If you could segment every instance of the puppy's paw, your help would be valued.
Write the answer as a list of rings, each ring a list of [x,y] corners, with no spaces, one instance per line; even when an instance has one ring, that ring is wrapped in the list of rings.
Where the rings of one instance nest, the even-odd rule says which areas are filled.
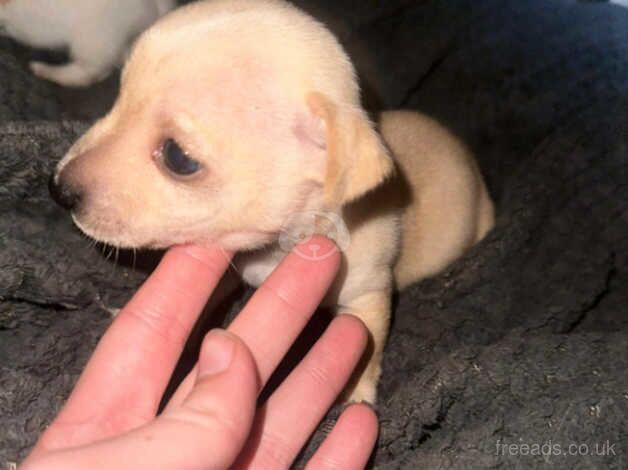
[[[341,397],[340,401],[343,403],[360,403],[365,402],[374,405],[377,399],[377,380],[371,380],[363,377],[358,382],[358,383],[346,390]]]
[[[48,80],[67,87],[85,87],[90,85],[99,80],[101,77],[80,64],[73,62],[63,65],[52,65],[41,62],[34,61],[29,64],[30,69],[34,75],[42,79]]]

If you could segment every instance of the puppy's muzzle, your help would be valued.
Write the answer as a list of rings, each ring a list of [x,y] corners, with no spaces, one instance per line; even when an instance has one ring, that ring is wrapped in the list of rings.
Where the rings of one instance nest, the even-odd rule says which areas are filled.
[[[60,180],[56,181],[53,173],[49,180],[49,191],[53,199],[62,207],[68,210],[72,210],[77,207],[81,200],[81,192],[70,185]]]

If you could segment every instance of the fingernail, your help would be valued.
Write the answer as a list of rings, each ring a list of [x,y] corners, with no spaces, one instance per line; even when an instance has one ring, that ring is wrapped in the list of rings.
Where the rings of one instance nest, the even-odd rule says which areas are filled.
[[[233,358],[236,344],[234,339],[231,334],[219,329],[215,329],[210,331],[206,336],[201,350],[201,354],[199,360],[199,377],[218,374],[229,368]]]

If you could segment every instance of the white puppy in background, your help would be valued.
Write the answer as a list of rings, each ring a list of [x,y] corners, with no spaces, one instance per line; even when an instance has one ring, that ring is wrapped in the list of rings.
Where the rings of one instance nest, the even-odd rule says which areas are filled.
[[[379,134],[362,108],[354,67],[336,39],[323,25],[290,4],[279,0],[216,0],[193,3],[166,16],[139,39],[123,71],[120,95],[111,112],[88,131],[59,163],[50,188],[55,200],[71,211],[74,221],[88,236],[121,247],[165,247],[182,243],[209,243],[240,252],[237,264],[246,282],[259,286],[291,248],[290,235],[315,231],[336,239],[343,252],[343,266],[325,303],[358,316],[368,326],[372,341],[367,363],[349,389],[349,400],[375,402],[382,354],[389,328],[391,291],[442,270],[484,236],[493,224],[493,206],[473,157],[460,142],[437,122],[413,112],[388,112],[381,115]]]
[[[0,30],[3,34],[32,47],[45,48],[69,48],[70,62],[62,65],[53,65],[40,62],[31,62],[30,67],[35,75],[62,85],[76,87],[87,86],[103,79],[118,65],[122,63],[130,45],[137,35],[146,29],[160,17],[176,6],[176,0],[0,0]]]

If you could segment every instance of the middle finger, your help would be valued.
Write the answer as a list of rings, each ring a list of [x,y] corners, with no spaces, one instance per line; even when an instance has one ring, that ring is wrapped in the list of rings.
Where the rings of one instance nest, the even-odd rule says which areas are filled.
[[[250,349],[258,368],[260,383],[264,385],[307,323],[325,295],[336,275],[341,258],[332,242],[322,236],[315,236],[287,256],[259,288],[244,308],[227,329],[240,337]],[[320,259],[306,258],[299,253],[325,252],[334,254]]]

